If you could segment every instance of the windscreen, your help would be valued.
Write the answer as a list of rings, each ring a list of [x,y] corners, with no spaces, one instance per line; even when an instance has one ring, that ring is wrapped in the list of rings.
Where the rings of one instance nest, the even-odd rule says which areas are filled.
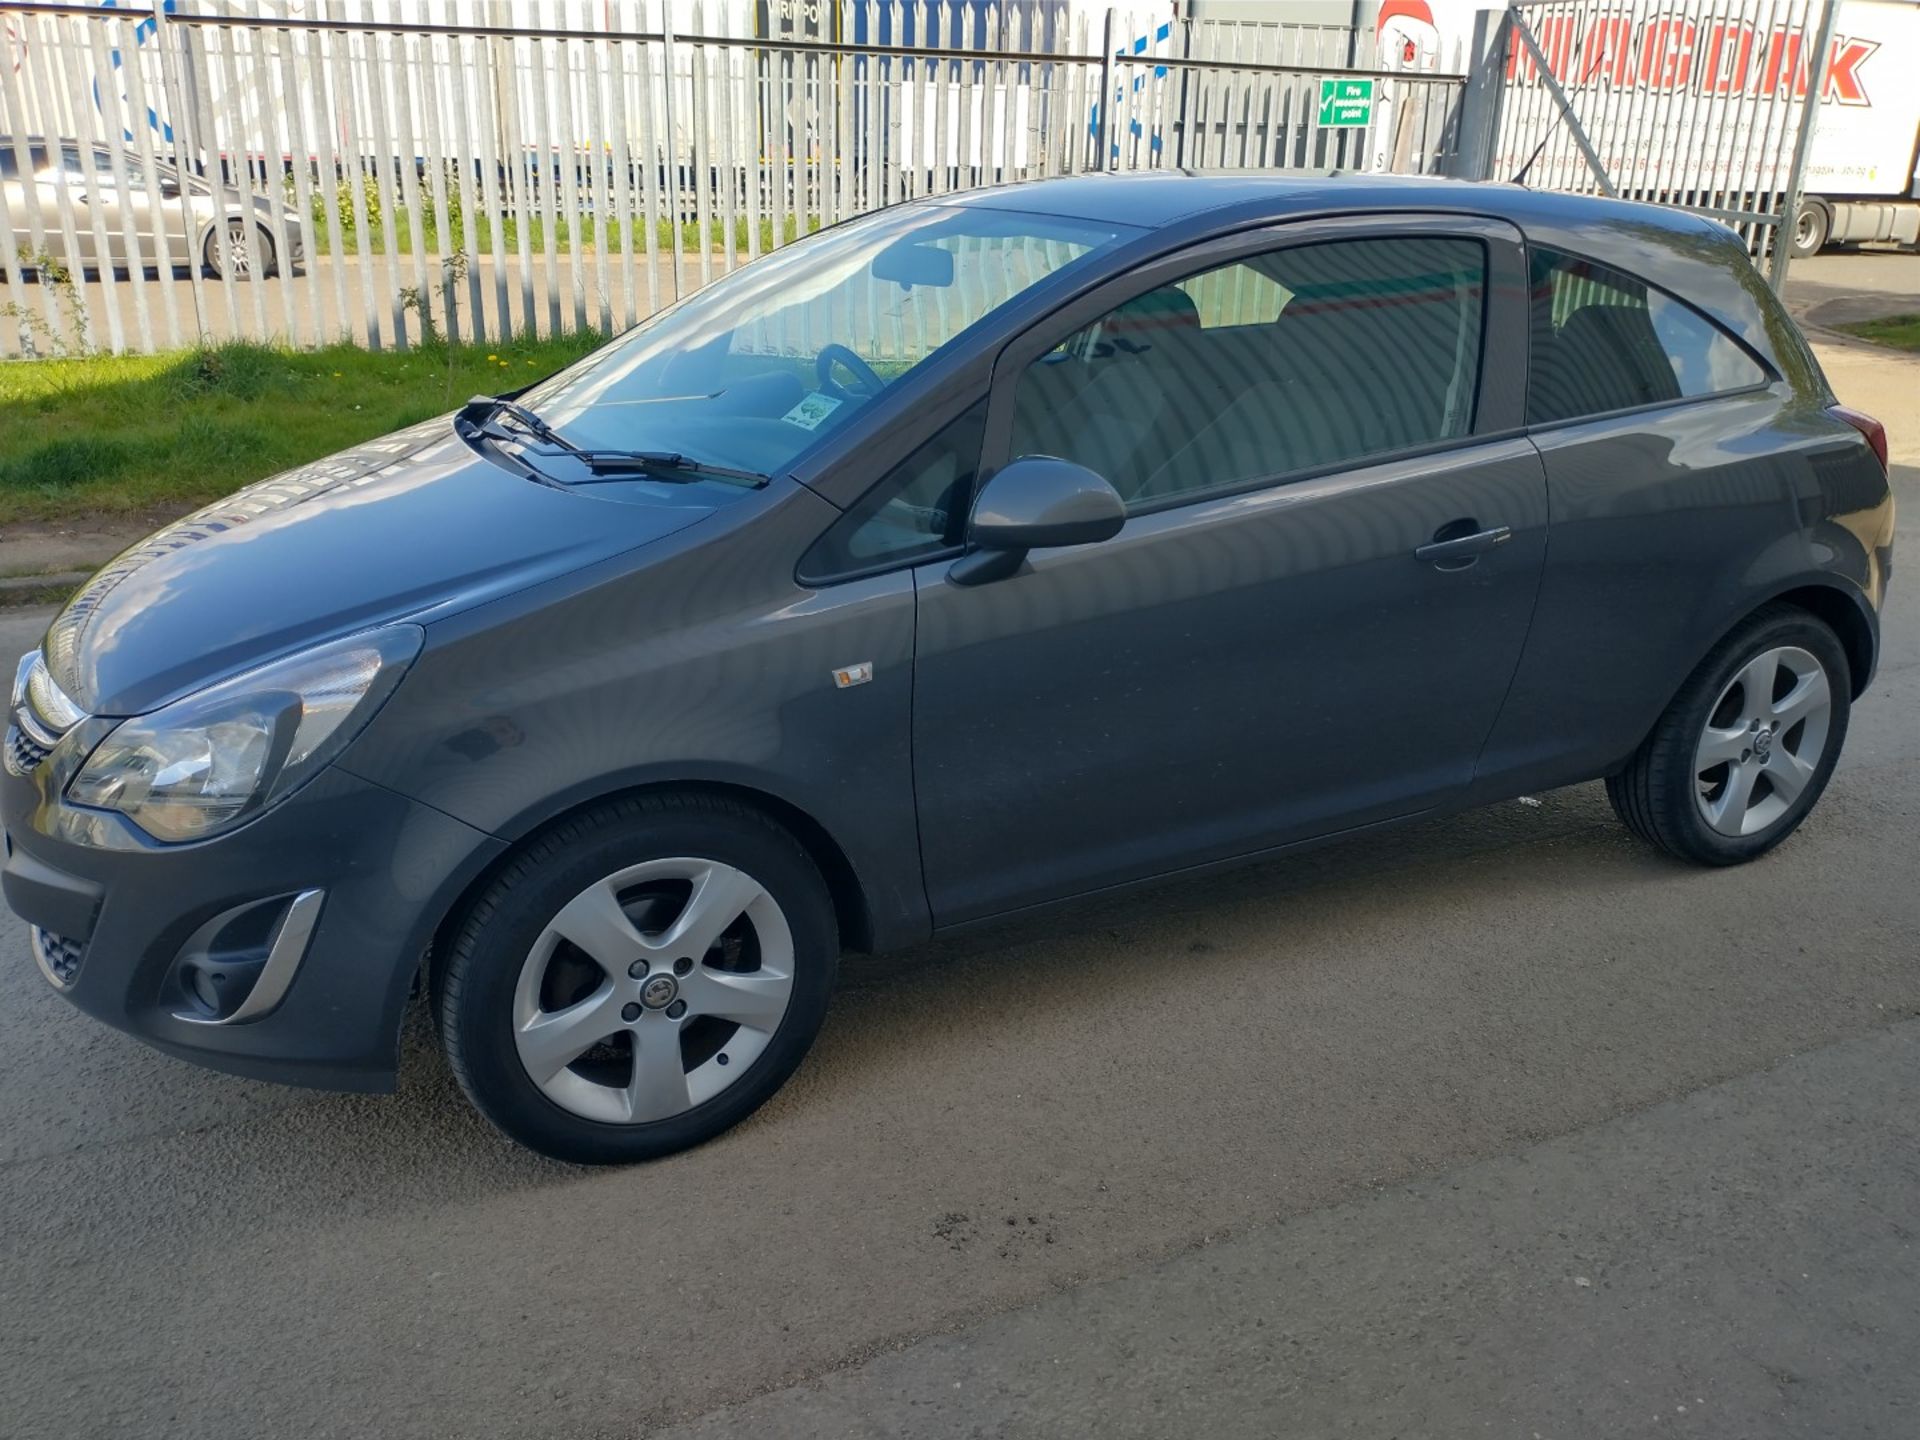
[[[874,400],[891,384],[927,361],[959,334],[1025,290],[1134,232],[1127,226],[960,206],[917,205],[876,212],[797,243],[726,276],[519,398],[576,445],[591,448],[672,451],[696,460],[771,476]]]

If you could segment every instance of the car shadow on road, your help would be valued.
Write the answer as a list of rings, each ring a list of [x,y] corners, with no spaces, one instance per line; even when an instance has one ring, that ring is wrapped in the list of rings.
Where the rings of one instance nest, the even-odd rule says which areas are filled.
[[[1402,900],[1426,896],[1437,904],[1458,905],[1484,889],[1487,869],[1563,867],[1571,849],[1580,868],[1617,887],[1628,869],[1638,881],[1688,872],[1634,844],[1613,821],[1597,784],[1445,818],[1416,821],[1199,877],[1177,879],[1107,898],[1097,897],[948,936],[899,955],[846,957],[824,1034],[796,1080],[757,1115],[711,1146],[743,1145],[824,1096],[856,1105],[864,1088],[912,1086],[924,1025],[978,1019],[983,996],[1016,996],[1027,1026],[1044,1026],[1050,1011],[1069,1016],[1090,995],[1136,995],[1144,1008],[1168,984],[1168,962],[1179,965],[1182,983],[1202,987],[1225,955],[1258,948],[1277,979],[1293,964],[1336,961],[1323,943],[1325,916],[1373,902],[1387,876]],[[488,1170],[516,1151],[472,1116],[440,1055],[433,1026],[422,1004],[410,1011],[397,1098],[368,1101],[335,1096],[318,1102],[367,1111],[355,1124],[480,1132]],[[592,1172],[537,1161],[535,1174],[557,1176]],[[1309,941],[1293,922],[1304,905],[1316,911]]]
[[[1167,952],[1201,973],[1216,942],[1208,936],[1231,915],[1236,930],[1264,938],[1282,964],[1292,942],[1289,912],[1305,898],[1332,905],[1355,903],[1375,876],[1392,870],[1456,864],[1465,857],[1584,829],[1607,833],[1595,786],[1545,797],[1539,806],[1517,804],[1393,829],[1260,863],[976,929],[893,956],[847,957],[825,1034],[800,1078],[810,1090],[815,1076],[830,1073],[847,1085],[900,1083],[896,1068],[913,1062],[889,1041],[914,1013],[940,1009],[973,991],[1017,983],[1029,1018],[1043,1002],[1071,1011],[1087,985],[1104,991],[1156,983]],[[406,1015],[396,1096],[342,1095],[250,1081],[201,1069],[98,1025],[40,984],[21,955],[0,1025],[9,1078],[0,1129],[9,1139],[0,1164],[128,1145],[172,1147],[178,1134],[200,1137],[283,1126],[314,1130],[313,1145],[388,1148],[425,1166],[472,1164],[499,1180],[524,1165],[530,1178],[575,1172],[523,1156],[474,1115],[444,1064],[427,1006],[416,1002]],[[31,1097],[44,1075],[62,1077],[61,1105]]]

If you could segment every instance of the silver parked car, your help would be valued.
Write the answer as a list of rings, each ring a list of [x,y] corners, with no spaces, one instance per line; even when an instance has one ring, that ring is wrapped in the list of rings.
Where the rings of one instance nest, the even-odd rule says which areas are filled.
[[[130,216],[141,265],[153,267],[163,254],[170,265],[203,265],[216,276],[229,269],[235,279],[250,279],[255,261],[267,276],[304,260],[304,227],[296,211],[282,205],[277,221],[270,200],[225,186],[219,191],[198,176],[182,175],[174,166],[156,161],[151,179],[137,154],[123,156],[124,190],[107,147],[0,136],[0,223],[11,232],[11,253],[25,258],[34,252],[33,218],[36,214],[47,249],[73,269],[97,269],[101,262],[93,224],[96,213],[106,237],[106,264],[128,266],[125,218]],[[75,250],[68,254],[59,194],[63,182],[72,213]],[[255,229],[253,251],[248,250],[245,215],[251,210]],[[283,256],[275,233],[284,233],[288,254]]]

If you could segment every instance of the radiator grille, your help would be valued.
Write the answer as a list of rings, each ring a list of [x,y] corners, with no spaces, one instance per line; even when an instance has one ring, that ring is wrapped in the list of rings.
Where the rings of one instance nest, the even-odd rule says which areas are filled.
[[[84,956],[84,942],[65,937],[36,926],[32,930],[32,941],[35,954],[48,978],[63,989],[72,986]]]
[[[50,751],[36,742],[17,726],[11,726],[8,731],[5,752],[5,766],[8,771],[17,776],[25,776],[37,768],[47,757]]]

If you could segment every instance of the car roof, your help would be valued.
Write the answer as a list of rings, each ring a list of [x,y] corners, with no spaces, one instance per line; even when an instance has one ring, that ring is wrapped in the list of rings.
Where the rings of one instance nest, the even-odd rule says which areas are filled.
[[[1094,173],[1014,183],[941,197],[950,204],[1055,215],[1065,218],[1160,228],[1215,217],[1242,224],[1250,212],[1265,212],[1276,220],[1332,211],[1464,210],[1526,222],[1552,219],[1561,223],[1634,222],[1688,235],[1700,231],[1701,220],[1684,212],[1626,201],[1532,189],[1509,183],[1460,180],[1440,177],[1329,170],[1281,172],[1265,171],[1165,169],[1148,171]]]

